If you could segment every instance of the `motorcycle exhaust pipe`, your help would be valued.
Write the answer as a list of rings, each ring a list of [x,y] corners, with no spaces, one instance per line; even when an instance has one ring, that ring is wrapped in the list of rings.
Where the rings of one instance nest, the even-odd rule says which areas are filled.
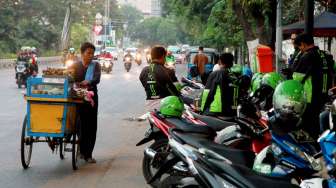
[[[154,150],[150,148],[146,148],[144,151],[144,153],[145,155],[150,157],[152,160],[154,158],[157,152]]]

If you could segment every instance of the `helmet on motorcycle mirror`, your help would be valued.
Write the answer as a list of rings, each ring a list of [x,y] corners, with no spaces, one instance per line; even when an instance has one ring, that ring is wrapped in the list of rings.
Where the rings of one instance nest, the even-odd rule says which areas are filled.
[[[184,110],[184,106],[183,104],[178,97],[174,96],[168,96],[161,100],[160,105],[160,113],[165,116],[174,117],[181,117],[182,113]]]
[[[305,93],[303,85],[299,82],[295,80],[288,80],[279,84],[274,91],[273,100],[274,111],[277,118],[280,118],[283,122],[287,122],[290,124],[297,124],[301,118],[302,114],[304,113],[307,102],[306,97],[306,93]]]
[[[253,76],[251,82],[252,82],[251,86],[252,84],[252,92],[254,92],[261,86],[261,82],[263,77],[263,74],[259,73],[255,73]]]
[[[270,72],[272,73],[267,73],[263,76],[261,81],[261,85],[267,85],[273,88],[274,89],[275,89],[277,85],[283,81],[283,79],[280,74],[275,72]]]

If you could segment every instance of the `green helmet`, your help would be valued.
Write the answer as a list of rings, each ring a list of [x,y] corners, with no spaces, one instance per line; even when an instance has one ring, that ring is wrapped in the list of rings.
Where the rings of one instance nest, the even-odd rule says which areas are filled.
[[[234,64],[231,68],[231,72],[238,75],[242,75],[243,71],[243,66],[239,64]]]
[[[304,111],[307,103],[306,96],[303,85],[299,82],[295,80],[288,80],[279,84],[276,88],[273,97],[273,105],[276,116],[277,117],[278,117],[284,121],[289,122],[299,122]]]
[[[166,116],[177,117],[181,117],[182,113],[184,110],[184,106],[183,104],[177,96],[168,96],[161,100],[160,105],[160,111],[162,115]]]
[[[252,88],[252,92],[254,92],[261,86],[261,82],[263,77],[263,74],[261,73],[255,73],[252,78],[251,83]]]
[[[263,85],[267,85],[273,88],[274,90],[278,84],[283,81],[283,79],[280,74],[275,72],[270,72],[272,73],[267,73],[262,77],[261,84]]]

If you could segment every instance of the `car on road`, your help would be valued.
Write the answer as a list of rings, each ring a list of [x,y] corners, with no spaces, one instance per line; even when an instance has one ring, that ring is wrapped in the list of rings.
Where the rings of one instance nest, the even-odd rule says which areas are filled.
[[[104,49],[107,53],[108,51],[113,57],[115,61],[116,59],[117,61],[118,57],[119,52],[117,47],[107,47]]]
[[[172,54],[175,58],[176,63],[182,64],[180,63],[184,62],[184,55],[182,53],[182,49],[178,46],[169,46],[168,45],[167,50],[172,52]]]
[[[208,58],[208,63],[205,67],[206,71],[208,72],[212,72],[214,66],[217,62],[219,57],[218,51],[216,49],[210,48],[204,48],[204,53]],[[198,47],[196,48],[192,48],[188,51],[186,55],[186,59],[188,71],[187,75],[188,79],[190,79],[192,78],[190,72],[191,67],[195,66],[193,63],[193,61],[195,57],[198,53]]]

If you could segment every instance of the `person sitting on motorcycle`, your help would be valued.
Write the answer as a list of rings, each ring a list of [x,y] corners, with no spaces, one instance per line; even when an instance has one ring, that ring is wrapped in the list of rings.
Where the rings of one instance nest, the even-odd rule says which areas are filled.
[[[34,58],[30,58],[28,62],[28,69],[29,75],[36,76],[38,73],[38,66],[37,62]]]
[[[172,51],[167,50],[169,51],[167,51],[166,62],[171,62],[175,63],[175,58],[172,54]]]
[[[131,55],[131,51],[129,50],[127,50],[127,52],[124,57],[123,61],[126,63],[126,58],[130,58],[130,61],[133,61],[133,56]]]
[[[151,53],[152,61],[149,66],[146,66],[141,72],[139,78],[145,90],[146,94],[146,112],[151,111],[159,108],[160,100],[165,97],[174,95],[175,96],[180,96],[180,92],[177,89],[174,84],[177,80],[175,74],[164,66],[166,58],[166,51],[164,47],[160,46],[156,46],[152,48]]]
[[[105,52],[105,53],[103,57],[108,59],[112,59],[113,57],[111,53],[106,51]]]
[[[71,60],[75,62],[77,62],[78,58],[75,53],[75,48],[69,48],[68,55],[67,53],[66,60]]]

